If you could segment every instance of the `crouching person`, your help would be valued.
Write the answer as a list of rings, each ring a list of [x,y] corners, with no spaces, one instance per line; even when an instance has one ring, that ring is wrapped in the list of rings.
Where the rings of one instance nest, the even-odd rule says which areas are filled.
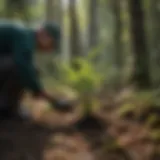
[[[40,82],[39,77],[35,68],[33,59],[34,53],[37,50],[44,51],[39,53],[44,53],[58,50],[60,45],[60,31],[59,26],[53,23],[48,23],[42,26],[38,29],[33,30],[26,28],[13,24],[1,22],[0,25],[0,118],[6,118],[19,117],[23,118],[18,114],[18,110],[19,104],[25,90],[28,90],[32,92],[33,97],[38,98],[42,98],[48,101],[53,104],[56,109],[63,111],[67,110],[70,106],[67,102],[62,100],[58,100],[53,97],[44,90]]]

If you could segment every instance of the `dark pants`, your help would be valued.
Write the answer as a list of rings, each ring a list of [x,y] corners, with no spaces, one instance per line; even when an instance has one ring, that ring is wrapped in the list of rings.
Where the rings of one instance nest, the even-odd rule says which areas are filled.
[[[20,81],[19,75],[17,73],[16,68],[13,62],[10,58],[5,57],[0,60],[0,112],[5,111],[12,113],[16,113],[18,109],[21,98],[23,94],[24,89]]]

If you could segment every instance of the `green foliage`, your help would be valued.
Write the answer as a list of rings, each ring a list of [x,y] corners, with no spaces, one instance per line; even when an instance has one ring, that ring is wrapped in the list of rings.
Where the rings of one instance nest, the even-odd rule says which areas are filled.
[[[60,79],[61,83],[62,83],[68,86],[72,87],[82,94],[85,93],[94,93],[98,88],[99,90],[104,81],[104,75],[96,70],[96,68],[91,60],[90,60],[86,58],[78,58],[74,60],[74,64],[75,62],[77,66],[78,64],[78,70],[74,68],[70,65],[66,64],[64,64],[60,66],[61,78]]]
[[[83,57],[75,58],[72,62],[71,64],[61,63],[62,64],[57,64],[59,75],[58,81],[62,84],[70,87],[73,88],[81,94],[90,94],[94,93],[101,88],[105,80],[105,77],[106,73],[100,72],[98,71],[97,66],[95,62],[96,57],[100,52],[103,48],[103,45],[99,45],[99,46],[91,50],[87,57]],[[77,66],[77,68],[73,67],[72,63],[73,64]]]
[[[103,80],[103,76],[100,73],[96,72],[95,68],[94,67],[91,62],[87,61],[89,60],[83,59],[81,58],[76,60],[76,64],[80,67],[78,71],[73,68],[69,66],[63,66],[63,79],[66,81],[64,82],[70,86],[71,86],[77,90],[82,93],[89,92],[94,92],[94,90],[99,88]]]
[[[89,56],[76,58],[73,60],[72,60],[71,64],[65,64],[63,63],[59,64],[61,65],[57,64],[59,72],[58,85],[64,85],[69,87],[77,91],[79,95],[79,97],[82,101],[82,104],[84,108],[84,115],[90,114],[91,110],[96,109],[96,108],[98,105],[99,104],[97,99],[93,97],[95,97],[95,93],[100,90],[104,83],[106,74],[103,73],[98,71],[97,68],[95,61],[94,61],[96,56],[100,53],[100,50],[104,47],[100,46],[93,49],[88,55]]]
[[[3,0],[1,0],[0,3],[0,13],[2,13],[5,11],[4,7],[5,9],[4,4],[5,6],[5,1]]]
[[[160,130],[153,130],[150,134],[151,139],[156,142],[156,141],[160,141]]]
[[[118,113],[119,116],[122,117],[126,117],[128,115],[132,114],[134,111],[136,107],[134,104],[130,103],[127,103],[125,104],[119,108]]]
[[[150,127],[154,126],[154,125],[159,123],[160,121],[160,119],[158,115],[154,114],[153,114],[150,116],[149,117],[147,121],[147,125]]]
[[[43,3],[41,4],[42,3],[38,3],[38,4],[34,6],[30,6],[29,10],[30,18],[31,19],[36,20],[37,19],[41,19],[39,18],[44,17],[45,11],[45,7]]]
[[[134,120],[132,119],[137,120],[143,122],[149,127],[152,128],[156,128],[160,121],[159,116],[158,114],[160,109],[159,104],[159,97],[156,96],[156,92],[154,91],[150,91],[146,92],[135,92],[126,99],[122,100],[122,104],[118,110],[118,114],[120,117],[128,119],[128,118]]]

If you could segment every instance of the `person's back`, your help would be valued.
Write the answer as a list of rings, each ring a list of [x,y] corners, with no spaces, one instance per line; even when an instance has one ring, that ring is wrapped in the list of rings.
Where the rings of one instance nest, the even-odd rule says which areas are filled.
[[[20,73],[19,76],[21,77],[25,77],[25,78],[23,81],[27,78],[22,74],[25,74],[25,68],[27,67],[27,63],[25,64],[26,58],[29,56],[31,57],[34,49],[35,41],[35,37],[33,37],[34,33],[30,30],[21,25],[2,20],[1,22],[0,20],[0,67],[1,73],[3,69],[6,73],[6,70],[10,67],[11,63],[15,65],[17,69],[16,70]],[[0,79],[0,88],[2,84]],[[8,68],[7,66],[8,64]]]
[[[0,20],[0,53],[1,57],[3,55],[8,55],[12,53],[13,51],[13,44],[16,37],[16,32],[20,31],[21,29],[21,31],[24,30],[22,31],[27,32],[27,29],[24,27],[18,24],[12,23],[8,21]]]
[[[15,85],[15,84],[16,80],[19,84],[19,81],[14,77],[15,75],[15,53],[15,49],[17,38],[22,34],[28,34],[29,32],[29,30],[23,26],[18,24],[12,23],[6,20],[0,20],[0,109],[7,108],[6,106],[7,106],[11,105],[9,104],[11,100],[17,98],[12,95],[14,91],[16,94],[16,89],[18,89],[18,85]],[[8,88],[11,88],[11,84],[9,81],[10,81],[14,82],[12,84],[16,86],[15,87],[13,90],[13,91]],[[22,47],[24,46],[19,46],[19,48]],[[9,86],[8,82],[10,83],[10,87]],[[21,67],[17,67],[20,69],[21,69]],[[22,58],[22,62],[23,64],[23,60]],[[18,76],[21,77],[21,75]],[[24,53],[19,53],[22,54]],[[10,97],[12,96],[13,98]],[[16,69],[17,70],[16,73],[18,70]]]
[[[4,21],[0,22],[0,55],[2,55],[11,54],[12,50],[13,36],[13,31],[15,27],[15,25],[13,25],[8,22],[9,23],[5,22],[2,22]]]

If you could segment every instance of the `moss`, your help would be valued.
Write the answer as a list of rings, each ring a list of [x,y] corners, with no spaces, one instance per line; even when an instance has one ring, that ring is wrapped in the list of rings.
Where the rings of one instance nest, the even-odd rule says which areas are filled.
[[[156,143],[160,143],[160,129],[154,129],[156,130],[152,130],[150,133],[150,138]]]
[[[134,116],[135,105],[131,103],[127,103],[129,104],[124,104],[123,107],[122,105],[118,111],[118,115],[123,118],[133,118]]]
[[[113,140],[113,142],[107,143],[104,148],[103,151],[104,155],[107,155],[104,157],[116,157],[114,156],[119,157],[119,159],[130,160],[131,159],[129,155],[128,154],[127,150],[120,146],[116,141],[117,140]]]
[[[119,144],[115,141],[113,139],[113,141],[109,143],[107,142],[104,146],[105,153],[106,152],[108,152],[116,150],[120,148]]]
[[[136,116],[139,122],[147,122],[147,121],[150,116],[153,122],[153,117],[156,116],[156,117],[160,115],[160,107],[155,105],[150,105],[152,106],[149,106],[145,108],[144,107],[139,109],[139,112],[136,111]]]
[[[160,126],[160,117],[158,115],[154,114],[153,114],[149,116],[146,123],[148,124],[146,125],[152,128],[159,128]]]

